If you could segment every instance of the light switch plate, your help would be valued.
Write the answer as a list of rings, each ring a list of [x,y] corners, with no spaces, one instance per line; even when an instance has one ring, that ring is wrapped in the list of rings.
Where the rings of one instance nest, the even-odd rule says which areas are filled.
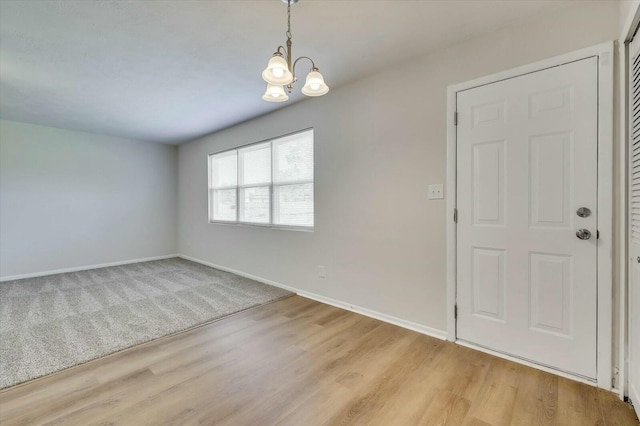
[[[444,199],[444,185],[442,184],[430,184],[432,185],[428,185],[428,199]]]

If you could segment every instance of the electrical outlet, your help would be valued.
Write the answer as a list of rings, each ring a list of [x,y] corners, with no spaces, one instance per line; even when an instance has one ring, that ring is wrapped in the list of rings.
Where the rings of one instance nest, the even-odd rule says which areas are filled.
[[[428,185],[428,199],[444,199],[444,188],[443,184],[430,184],[432,185]]]
[[[318,273],[318,277],[320,278],[324,278],[326,277],[325,270],[325,266],[319,266],[317,267]]]

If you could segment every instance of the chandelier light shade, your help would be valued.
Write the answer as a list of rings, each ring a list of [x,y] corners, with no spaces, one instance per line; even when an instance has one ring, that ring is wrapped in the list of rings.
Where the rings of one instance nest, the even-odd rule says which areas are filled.
[[[269,84],[280,85],[287,85],[293,82],[294,78],[293,74],[289,70],[288,64],[281,54],[277,53],[269,60],[267,67],[262,74],[263,79]]]
[[[316,68],[313,68],[307,75],[305,84],[302,89],[301,92],[307,96],[321,96],[327,93],[329,90],[328,86],[325,83],[322,75],[318,72]]]
[[[267,82],[267,89],[262,99],[272,102],[283,102],[288,100],[289,98],[286,92],[291,93],[293,86],[297,80],[295,73],[296,64],[301,60],[305,59],[311,62],[311,68],[306,78],[305,84],[301,90],[304,95],[309,96],[321,96],[328,93],[329,89],[313,60],[306,56],[302,56],[292,61],[292,44],[291,21],[291,5],[298,2],[298,0],[283,0],[287,5],[288,27],[286,34],[287,37],[286,46],[279,46],[268,63],[262,74],[263,79]]]
[[[267,84],[267,88],[265,93],[262,98],[267,101],[274,102],[286,102],[289,98],[284,89],[282,85],[274,84]]]

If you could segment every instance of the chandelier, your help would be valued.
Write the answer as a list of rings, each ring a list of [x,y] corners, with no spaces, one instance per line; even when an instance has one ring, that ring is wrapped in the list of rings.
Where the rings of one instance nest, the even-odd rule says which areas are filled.
[[[329,91],[329,87],[325,83],[322,74],[320,73],[313,60],[306,56],[302,56],[296,59],[292,62],[292,44],[291,21],[291,4],[297,3],[299,0],[283,0],[287,5],[288,25],[286,47],[279,46],[273,56],[269,61],[267,67],[262,74],[263,79],[267,82],[267,89],[262,99],[272,102],[284,102],[290,98],[285,91],[285,86],[289,94],[297,80],[295,73],[296,64],[303,59],[308,59],[311,63],[311,69],[307,75],[305,83],[301,90],[304,95],[309,96],[321,96],[325,94]]]

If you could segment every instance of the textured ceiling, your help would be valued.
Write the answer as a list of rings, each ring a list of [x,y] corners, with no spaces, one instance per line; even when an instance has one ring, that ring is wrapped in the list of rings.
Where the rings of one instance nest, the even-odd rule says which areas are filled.
[[[267,103],[261,99],[265,86],[260,75],[275,48],[285,41],[286,7],[281,0],[178,1],[48,0],[0,0],[0,118],[18,121],[164,143],[179,143],[274,110],[304,98],[296,87],[290,101],[284,104]],[[530,15],[544,12],[573,2],[512,0],[427,1],[377,0],[302,0],[292,7],[292,27],[295,56],[304,55],[314,58],[330,87],[334,88],[380,69],[504,26]],[[306,73],[306,64],[297,65],[302,79]]]

